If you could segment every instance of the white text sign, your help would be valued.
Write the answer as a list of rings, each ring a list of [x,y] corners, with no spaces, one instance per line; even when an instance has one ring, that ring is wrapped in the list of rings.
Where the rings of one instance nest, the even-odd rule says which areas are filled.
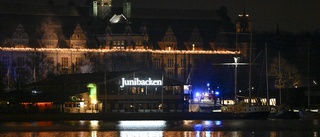
[[[161,81],[163,80],[153,80],[150,78],[146,80],[140,80],[139,78],[135,78],[132,80],[127,80],[124,78],[122,78],[122,84],[119,86],[122,88],[125,86],[161,86],[163,82]]]

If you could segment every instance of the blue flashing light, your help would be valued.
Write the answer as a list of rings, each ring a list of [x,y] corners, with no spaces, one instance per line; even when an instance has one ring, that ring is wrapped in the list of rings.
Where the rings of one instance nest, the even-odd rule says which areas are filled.
[[[203,129],[203,125],[201,124],[195,124],[193,128],[194,128],[195,131],[202,131]]]
[[[220,126],[222,122],[220,121],[215,121],[215,125],[218,126]]]
[[[207,83],[207,87],[211,86],[210,85],[210,83]]]
[[[216,90],[215,95],[219,95],[220,94],[218,90],[217,92]]]
[[[198,92],[196,92],[195,96],[198,97],[200,96],[200,93]]]
[[[212,121],[204,121],[204,124],[208,127],[209,126],[210,128],[213,124]]]

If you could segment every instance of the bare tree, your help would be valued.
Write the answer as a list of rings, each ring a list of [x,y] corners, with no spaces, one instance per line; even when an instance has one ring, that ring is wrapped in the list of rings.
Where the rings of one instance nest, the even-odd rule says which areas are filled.
[[[298,69],[292,64],[290,63],[286,60],[282,58],[275,57],[272,62],[269,69],[269,76],[273,77],[274,85],[275,88],[291,88],[298,87],[302,85],[301,80],[301,76]],[[280,60],[280,64],[279,62]]]

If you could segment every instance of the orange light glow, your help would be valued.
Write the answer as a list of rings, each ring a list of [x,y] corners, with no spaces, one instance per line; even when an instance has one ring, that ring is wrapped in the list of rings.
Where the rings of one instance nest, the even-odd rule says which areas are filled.
[[[11,51],[30,52],[30,51],[37,52],[64,52],[68,53],[75,52],[94,52],[98,53],[117,52],[148,52],[166,54],[240,54],[240,51],[222,50],[171,50],[173,49],[167,50],[161,50],[141,49],[78,49],[58,48],[23,48],[5,47],[0,47],[0,50],[3,51]]]
[[[21,103],[27,110],[30,105],[33,106],[37,106],[38,107],[40,111],[42,111],[46,109],[52,109],[53,107],[53,102],[25,102]]]

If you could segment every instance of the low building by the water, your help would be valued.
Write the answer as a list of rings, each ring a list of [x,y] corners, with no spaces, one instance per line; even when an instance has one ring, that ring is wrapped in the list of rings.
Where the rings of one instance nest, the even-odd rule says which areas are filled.
[[[178,81],[164,77],[163,75],[140,71],[132,71],[128,72],[115,72],[97,73],[75,74],[62,75],[51,77],[46,80],[27,85],[24,92],[30,92],[34,93],[34,96],[40,96],[45,95],[50,96],[50,100],[55,105],[61,106],[60,111],[74,113],[87,113],[110,112],[181,112],[188,111],[188,100],[186,99],[188,95],[184,95],[183,88],[183,82]],[[22,99],[20,103],[25,103]]]

